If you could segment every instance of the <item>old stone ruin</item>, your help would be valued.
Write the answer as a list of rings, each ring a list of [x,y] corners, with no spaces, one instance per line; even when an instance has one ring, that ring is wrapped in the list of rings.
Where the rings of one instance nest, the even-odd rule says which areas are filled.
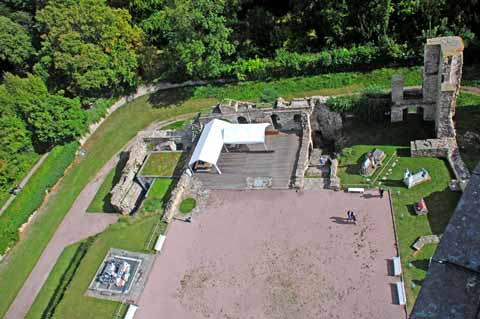
[[[371,152],[367,153],[362,163],[360,171],[360,174],[364,176],[369,176],[373,174],[376,170],[376,169],[382,165],[382,163],[386,156],[384,152],[379,149],[375,149]]]
[[[128,155],[128,159],[122,172],[119,182],[114,187],[110,193],[111,195],[111,205],[119,212],[123,214],[130,214],[135,208],[144,190],[142,186],[136,181],[136,175],[143,163],[147,155],[147,146],[143,141],[137,140],[127,151]]]
[[[152,127],[154,128],[139,132],[130,147],[128,147],[124,153],[129,157],[122,171],[119,182],[115,185],[111,192],[111,205],[120,213],[127,215],[135,211],[144,194],[153,180],[138,175],[149,153],[147,145],[150,145],[151,151],[181,151],[190,147],[192,143],[192,131],[190,127],[182,130],[164,130],[160,127]]]
[[[468,181],[470,174],[460,156],[456,139],[454,120],[456,102],[460,89],[463,61],[463,40],[459,37],[451,36],[428,39],[425,46],[422,89],[404,89],[404,80],[402,76],[396,75],[392,77],[392,87],[391,96],[392,100],[391,115],[391,122],[401,122],[409,108],[415,108],[423,112],[423,120],[435,122],[435,139],[411,141],[411,157],[421,156],[440,157],[447,159],[456,177],[455,187],[463,189]]]
[[[112,191],[112,204],[120,213],[129,214],[134,210],[142,195],[148,188],[150,181],[138,177],[137,175],[148,153],[146,143],[150,144],[153,151],[186,151],[185,156],[189,158],[205,124],[214,119],[220,119],[232,123],[268,123],[266,135],[298,136],[298,139],[293,138],[279,146],[277,158],[285,155],[284,161],[268,162],[262,163],[261,156],[241,158],[230,155],[232,166],[249,160],[252,164],[249,168],[241,167],[233,174],[210,175],[200,174],[193,176],[184,173],[177,182],[177,186],[172,193],[172,203],[167,203],[167,211],[175,208],[175,202],[181,199],[183,190],[188,189],[195,182],[201,183],[205,189],[222,187],[233,189],[264,188],[290,188],[303,189],[305,184],[305,175],[317,177],[324,182],[324,186],[336,189],[340,188],[341,182],[337,175],[338,161],[334,155],[342,148],[343,138],[342,132],[344,124],[342,114],[330,110],[326,103],[329,98],[322,95],[288,101],[279,98],[272,104],[261,104],[232,100],[225,100],[213,107],[210,114],[197,117],[186,130],[166,131],[158,127],[151,130],[139,132],[136,141],[127,151],[130,155],[119,182]],[[452,184],[452,188],[463,189],[470,175],[459,154],[453,119],[455,112],[456,99],[459,93],[462,70],[463,54],[463,43],[460,37],[441,37],[427,40],[425,51],[422,88],[404,88],[404,80],[400,75],[393,76],[391,95],[392,103],[390,117],[392,122],[403,121],[404,115],[411,107],[423,111],[423,120],[435,122],[435,139],[411,141],[411,157],[422,156],[443,157],[447,159],[455,173],[456,179]],[[362,175],[372,174],[382,161],[370,157],[365,159]],[[244,145],[233,145],[233,152],[243,152],[249,148]],[[257,162],[259,170],[254,172],[252,166]],[[261,165],[270,171],[262,172]],[[182,172],[189,171],[186,164]]]

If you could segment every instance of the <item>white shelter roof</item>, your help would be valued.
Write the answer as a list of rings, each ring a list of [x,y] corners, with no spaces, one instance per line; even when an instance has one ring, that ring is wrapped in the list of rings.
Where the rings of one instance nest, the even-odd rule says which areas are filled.
[[[222,120],[214,119],[206,124],[198,141],[189,163],[191,165],[198,161],[202,161],[216,165],[217,162],[224,144],[259,144],[265,142],[265,128],[269,125],[268,123],[254,124],[232,124]]]

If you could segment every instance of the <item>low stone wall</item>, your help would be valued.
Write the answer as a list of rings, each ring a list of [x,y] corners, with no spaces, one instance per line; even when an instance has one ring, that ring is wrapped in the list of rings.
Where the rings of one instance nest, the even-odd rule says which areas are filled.
[[[171,221],[177,211],[179,205],[183,198],[185,192],[191,188],[193,178],[186,174],[182,174],[175,187],[171,193],[169,200],[166,204],[162,220],[168,223]]]
[[[440,241],[442,235],[426,235],[418,238],[414,244],[412,246],[414,249],[418,251],[419,250],[425,245],[430,244],[438,244]]]
[[[436,157],[447,158],[449,151],[449,141],[446,139],[428,139],[424,140],[419,140],[411,141],[411,157]]]
[[[305,173],[308,168],[309,160],[309,151],[312,146],[311,133],[310,116],[306,113],[302,113],[302,124],[303,128],[302,133],[302,137],[299,150],[293,186],[298,189],[304,189],[304,179]]]
[[[417,140],[411,142],[411,157],[433,157],[446,158],[458,181],[460,188],[463,190],[468,182],[470,175],[469,171],[462,159],[459,151],[457,142],[455,138],[442,138],[438,139]]]

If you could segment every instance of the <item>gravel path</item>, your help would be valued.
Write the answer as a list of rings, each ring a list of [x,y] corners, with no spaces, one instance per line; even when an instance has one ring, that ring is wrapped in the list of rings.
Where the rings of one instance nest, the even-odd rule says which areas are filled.
[[[404,308],[395,304],[391,284],[400,279],[388,276],[387,260],[396,255],[394,234],[388,198],[381,199],[371,194],[351,194],[321,190],[298,194],[293,191],[218,191],[211,194],[207,208],[193,217],[192,224],[175,220],[169,228],[164,249],[157,257],[139,304],[136,319],[154,319],[160,315],[165,318],[188,319],[214,318],[219,319],[310,319],[333,318],[396,319],[405,318]],[[356,226],[345,221],[346,209],[354,209],[358,219]]]

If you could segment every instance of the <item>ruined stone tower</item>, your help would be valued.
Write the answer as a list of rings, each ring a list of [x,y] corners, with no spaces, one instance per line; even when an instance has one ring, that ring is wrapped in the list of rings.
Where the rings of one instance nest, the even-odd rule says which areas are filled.
[[[455,137],[455,133],[453,121],[453,117],[455,113],[456,99],[459,93],[462,71],[464,46],[461,37],[443,37],[428,39],[425,48],[424,59],[423,82],[422,92],[424,103],[435,102],[434,115],[437,138],[450,137]]]
[[[455,113],[456,99],[459,92],[462,72],[463,58],[463,40],[459,37],[452,36],[428,39],[425,46],[424,55],[423,82],[421,91],[415,90],[409,90],[408,95],[404,90],[404,83],[402,75],[394,75],[392,78],[392,95],[391,122],[398,122],[403,120],[403,112],[410,107],[415,107],[423,109],[423,119],[427,121],[435,121],[435,133],[437,138],[455,137],[455,133],[453,119]]]

